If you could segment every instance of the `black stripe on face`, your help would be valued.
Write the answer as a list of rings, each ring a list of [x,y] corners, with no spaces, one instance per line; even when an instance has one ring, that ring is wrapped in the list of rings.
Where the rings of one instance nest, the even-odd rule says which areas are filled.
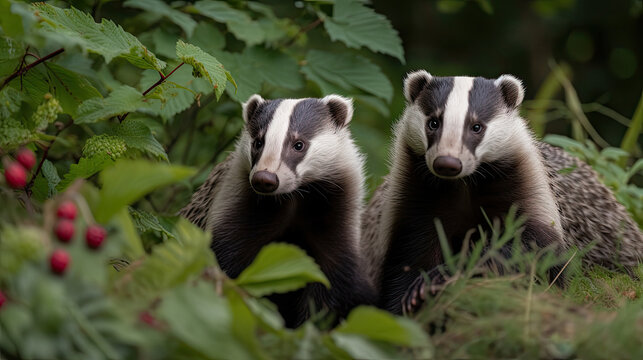
[[[499,88],[495,86],[494,81],[479,77],[474,79],[472,88],[469,93],[468,108],[465,120],[462,139],[463,143],[469,150],[473,154],[484,137],[487,125],[492,120],[502,111],[503,101],[502,95]],[[481,125],[481,131],[477,134],[473,129],[475,124]]]
[[[296,104],[291,115],[288,133],[284,141],[281,157],[282,161],[290,168],[293,173],[296,173],[295,169],[299,163],[303,160],[313,138],[325,127],[332,124],[332,117],[328,106],[318,99],[304,99]],[[302,142],[304,146],[302,151],[297,151],[294,145],[298,142]]]
[[[416,102],[427,118],[425,124],[426,137],[428,142],[427,149],[439,141],[442,132],[443,124],[443,116],[448,98],[454,87],[454,77],[432,77],[430,81],[425,86],[418,96]],[[437,129],[433,129],[428,125],[435,119],[439,124]]]
[[[246,128],[252,139],[251,148],[251,162],[253,167],[261,156],[263,149],[263,144],[260,146],[256,146],[258,145],[257,141],[265,142],[264,136],[277,108],[281,102],[281,98],[276,100],[268,100],[258,105],[257,108],[247,122]]]

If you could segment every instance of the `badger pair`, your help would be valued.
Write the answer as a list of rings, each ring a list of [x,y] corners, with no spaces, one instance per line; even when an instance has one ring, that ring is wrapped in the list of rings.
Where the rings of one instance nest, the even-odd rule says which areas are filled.
[[[316,261],[331,283],[330,290],[319,284],[309,284],[302,290],[271,297],[290,328],[299,325],[310,315],[310,299],[318,310],[324,308],[342,318],[358,304],[376,304],[396,314],[415,308],[421,301],[426,287],[424,271],[440,280],[441,273],[435,271],[444,261],[434,218],[440,219],[451,248],[458,250],[470,229],[487,228],[486,218],[503,220],[513,204],[526,219],[521,236],[522,244],[560,252],[572,246],[584,247],[595,242],[585,258],[590,262],[612,267],[634,268],[643,258],[643,240],[640,230],[590,167],[560,150],[535,140],[518,111],[524,95],[522,84],[515,77],[504,75],[495,80],[466,77],[435,77],[423,70],[408,75],[403,84],[407,107],[395,126],[390,173],[375,193],[367,209],[363,211],[364,159],[352,140],[348,127],[353,111],[351,100],[335,95],[319,99],[266,100],[255,94],[243,106],[244,129],[233,153],[215,168],[181,213],[193,222],[212,233],[212,247],[223,270],[233,278],[249,265],[262,247],[271,242],[287,242],[301,247]]]

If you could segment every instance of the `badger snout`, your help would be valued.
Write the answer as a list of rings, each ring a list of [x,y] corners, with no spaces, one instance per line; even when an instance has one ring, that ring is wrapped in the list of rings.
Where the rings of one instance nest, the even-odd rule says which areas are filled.
[[[274,173],[265,170],[261,170],[256,172],[253,176],[251,180],[251,185],[256,192],[262,193],[266,194],[274,192],[279,186],[279,181],[278,176]]]
[[[450,156],[439,156],[434,160],[433,165],[433,169],[436,174],[442,176],[449,177],[453,177],[458,175],[462,170],[462,162],[457,158]]]

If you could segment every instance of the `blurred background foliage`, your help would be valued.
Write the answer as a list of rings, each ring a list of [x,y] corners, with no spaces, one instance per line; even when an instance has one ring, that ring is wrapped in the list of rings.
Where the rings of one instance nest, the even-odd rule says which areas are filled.
[[[222,1],[100,0],[50,1],[33,7],[22,1],[0,0],[0,152],[5,170],[16,149],[26,144],[40,160],[27,189],[11,190],[2,183],[0,191],[0,286],[6,303],[0,314],[0,351],[12,358],[220,358],[230,354],[258,358],[368,358],[491,357],[602,358],[606,356],[636,358],[642,352],[641,281],[599,269],[575,276],[568,292],[537,282],[540,255],[515,259],[531,266],[531,271],[506,277],[473,277],[479,267],[463,269],[449,287],[414,321],[365,307],[357,310],[338,328],[331,332],[318,315],[297,330],[285,329],[273,305],[257,297],[276,290],[276,283],[288,282],[293,289],[303,285],[301,273],[315,273],[305,281],[319,281],[324,276],[311,260],[263,283],[261,292],[254,294],[243,281],[228,280],[218,269],[209,250],[209,235],[174,216],[217,163],[228,155],[243,124],[240,103],[257,91],[267,98],[321,96],[334,92],[355,98],[356,112],[350,129],[368,157],[369,186],[372,190],[386,173],[391,125],[403,111],[402,80],[407,72],[423,68],[438,76],[461,75],[495,77],[508,72],[524,80],[528,93],[522,110],[538,137],[562,147],[591,164],[639,222],[643,223],[641,132],[643,121],[641,42],[643,6],[641,0],[428,1],[340,0],[302,1]],[[85,248],[80,230],[71,244],[57,243],[52,235],[56,207],[64,199],[73,199],[83,214],[74,221],[79,230],[98,221],[107,228],[109,241],[100,253]],[[55,248],[68,250],[74,260],[65,278],[49,273],[46,254]],[[271,254],[254,267],[278,267],[283,258],[307,258],[302,251],[277,246],[263,249]],[[519,225],[513,224],[501,238],[517,239]],[[620,309],[618,315],[597,309]],[[594,351],[593,344],[612,345]],[[80,10],[63,13],[70,5]],[[29,66],[50,56],[44,64]],[[448,332],[438,326],[449,322]]]

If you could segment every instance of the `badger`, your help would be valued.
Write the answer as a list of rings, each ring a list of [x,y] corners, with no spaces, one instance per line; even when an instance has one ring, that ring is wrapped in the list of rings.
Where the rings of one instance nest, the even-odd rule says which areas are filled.
[[[308,284],[305,288],[285,294],[276,294],[269,297],[277,306],[288,327],[297,327],[310,316],[309,301],[313,301],[316,310],[325,309],[342,318],[356,305],[373,303],[375,294],[363,268],[359,250],[364,190],[364,159],[353,140],[348,126],[353,114],[352,100],[336,95],[331,95],[321,98],[264,100],[260,95],[253,95],[243,106],[244,127],[234,150],[225,161],[214,168],[208,179],[194,195],[190,203],[179,213],[212,233],[212,247],[221,268],[228,276],[235,278],[250,264],[263,246],[272,242],[282,242],[297,245],[316,261],[331,284],[330,290],[318,283]]]
[[[521,234],[521,241],[525,248],[549,248],[559,254],[575,245],[581,247],[596,240],[599,244],[586,255],[590,261],[614,266],[618,263],[633,266],[643,259],[643,242],[641,232],[607,188],[601,184],[589,166],[565,154],[562,150],[537,141],[519,114],[519,108],[524,96],[522,82],[510,75],[503,75],[496,79],[476,77],[435,77],[422,70],[408,74],[403,85],[407,105],[399,121],[395,124],[390,172],[373,196],[363,218],[363,251],[369,262],[369,275],[379,293],[382,307],[396,314],[417,309],[431,285],[445,281],[439,268],[444,261],[434,218],[440,220],[451,249],[460,250],[467,232],[473,241],[481,237],[476,231],[480,227],[488,234],[492,230],[487,219],[503,220],[512,205],[517,206],[518,214],[526,219]],[[501,248],[502,255],[511,256],[511,244]],[[427,272],[432,284],[426,284],[423,272]],[[557,276],[560,266],[552,269]],[[563,175],[563,169],[574,169]]]

